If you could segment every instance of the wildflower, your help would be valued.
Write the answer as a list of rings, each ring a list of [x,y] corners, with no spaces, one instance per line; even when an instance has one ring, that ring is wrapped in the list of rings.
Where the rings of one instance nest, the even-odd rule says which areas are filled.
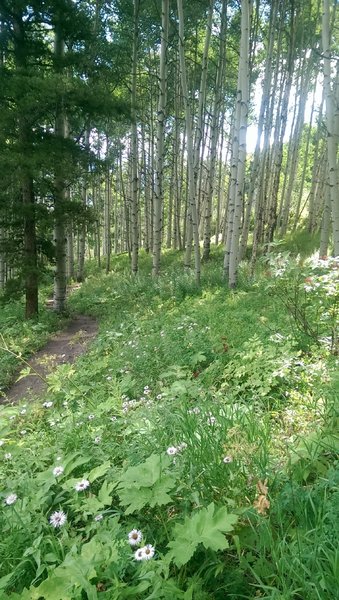
[[[74,487],[76,491],[81,492],[79,491],[83,491],[86,489],[90,486],[90,482],[86,479],[82,479],[81,481],[77,483]]]
[[[93,420],[95,417],[95,415],[91,414],[88,416],[88,420]]]
[[[4,445],[5,441],[4,443],[4,440],[1,439],[0,442],[0,447]]]
[[[144,560],[144,554],[143,549],[138,549],[135,553],[134,555],[135,559],[135,560],[139,561]]]
[[[21,430],[20,433],[21,435],[25,435],[27,432],[27,430]]]
[[[174,456],[178,451],[178,449],[176,447],[172,446],[170,446],[166,451],[169,456]]]
[[[97,523],[98,522],[102,520],[103,519],[103,515],[101,514],[99,514],[95,516],[94,519]]]
[[[210,416],[207,420],[207,423],[210,425],[214,425],[216,422],[216,418],[214,416]]]
[[[109,418],[111,419],[110,420],[113,422],[117,421],[117,417],[113,416]]]
[[[27,409],[23,408],[20,412],[21,415],[25,415],[27,413]]]
[[[128,540],[131,546],[133,546],[138,545],[141,541],[143,536],[141,531],[136,529],[134,529],[130,531],[128,535]]]
[[[151,390],[150,391],[149,386],[145,386],[144,389],[144,394],[146,395],[150,394]]]
[[[181,451],[186,449],[187,447],[187,443],[183,442],[181,442],[178,447],[178,451]]]
[[[16,415],[12,415],[8,418],[11,420],[15,419]]]
[[[5,498],[5,502],[7,505],[11,505],[14,504],[17,500],[18,499],[16,494],[14,493],[13,493],[9,495]]]
[[[107,378],[106,376],[107,381],[111,381],[112,380],[112,376],[108,376]]]
[[[61,466],[56,466],[53,470],[53,474],[56,478],[57,477],[63,474],[64,470],[64,467],[60,465]]]
[[[67,518],[66,514],[62,511],[55,511],[50,517],[49,521],[52,526],[56,528],[60,527],[64,525],[67,519]]]
[[[233,460],[234,459],[230,456],[226,456],[223,458],[223,462],[226,464],[228,464],[232,462]]]
[[[152,545],[148,544],[146,546],[142,548],[143,552],[143,558],[146,560],[152,559],[155,553],[155,549]]]
[[[4,457],[6,460],[10,460],[12,459],[12,455],[9,451],[9,453],[5,453]]]
[[[155,397],[159,400],[163,399],[162,398],[162,394],[161,393],[159,394]]]
[[[101,442],[101,438],[102,437],[99,436],[95,437],[94,442],[95,444],[99,444]]]
[[[47,401],[45,402],[41,405],[45,408],[47,408],[47,409],[52,407],[53,406],[53,402],[51,401]]]

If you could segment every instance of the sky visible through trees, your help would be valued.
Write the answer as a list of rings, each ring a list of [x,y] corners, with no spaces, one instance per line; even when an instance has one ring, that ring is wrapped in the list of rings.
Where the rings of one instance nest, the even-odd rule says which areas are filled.
[[[66,282],[84,277],[84,257],[93,258],[109,272],[112,253],[128,252],[132,273],[137,274],[140,248],[149,253],[154,277],[160,273],[163,248],[184,250],[183,269],[192,269],[199,284],[201,260],[208,261],[213,244],[225,246],[223,267],[225,284],[235,288],[239,264],[247,255],[254,270],[258,258],[269,251],[271,244],[299,227],[322,232],[322,254],[339,253],[338,158],[338,11],[334,0],[282,0],[264,1],[198,0],[193,3],[170,0],[157,3],[145,0],[107,2],[98,0],[23,3],[4,0],[0,9],[1,76],[0,165],[3,175],[0,187],[0,286],[9,296],[25,292],[27,318],[38,313],[38,290],[45,274],[55,269],[54,309],[64,311]]]

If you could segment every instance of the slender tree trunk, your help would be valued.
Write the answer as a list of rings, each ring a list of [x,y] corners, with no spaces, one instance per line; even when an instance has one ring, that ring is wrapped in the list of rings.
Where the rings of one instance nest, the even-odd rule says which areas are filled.
[[[208,260],[210,255],[211,235],[211,228],[213,197],[215,186],[215,175],[218,139],[220,136],[220,116],[223,97],[224,82],[226,58],[226,44],[227,22],[227,0],[222,0],[220,19],[221,19],[221,25],[219,47],[219,55],[215,91],[212,113],[211,132],[210,166],[209,166],[207,182],[207,193],[205,213],[204,233],[203,254],[203,259]],[[218,194],[217,222],[219,228],[220,212],[220,194]],[[216,233],[216,238],[219,233],[217,228]]]
[[[193,139],[191,121],[191,114],[188,95],[187,80],[184,47],[184,22],[182,0],[177,0],[178,15],[179,23],[179,52],[181,72],[181,80],[183,101],[185,110],[186,135],[187,139],[188,182],[189,224],[192,229],[194,242],[195,272],[196,282],[200,284],[200,253],[199,242],[198,219],[196,201],[193,144]]]
[[[249,83],[250,29],[251,7],[251,0],[242,0],[241,5],[241,34],[237,101],[239,108],[237,112],[239,119],[237,125],[238,146],[237,167],[237,175],[235,191],[235,202],[233,222],[233,227],[230,250],[229,271],[229,285],[232,289],[236,286],[237,278],[238,265],[240,257],[240,248],[239,244],[241,229],[241,219],[244,202],[244,192],[246,157],[246,140],[249,97]]]
[[[38,275],[37,254],[36,231],[36,213],[33,177],[31,172],[25,161],[21,161],[19,173],[23,211],[24,230],[23,233],[23,272],[25,284],[25,315],[26,319],[38,317]],[[14,23],[14,52],[16,68],[19,71],[24,73],[27,68],[27,62],[25,52],[25,30],[21,14]],[[20,107],[18,120],[19,140],[22,156],[24,157],[30,154],[31,150],[31,141],[30,143],[31,132],[24,109]]]
[[[67,274],[66,269],[66,244],[67,240],[66,235],[65,207],[66,201],[66,187],[64,177],[63,168],[60,160],[60,164],[56,164],[55,171],[54,194],[54,229],[55,259],[56,263],[55,270],[54,284],[53,307],[56,312],[62,312],[65,310],[66,298]],[[59,98],[57,104],[55,126],[55,137],[62,139],[67,138],[67,122],[64,112],[63,99]],[[56,23],[55,30],[55,37],[54,46],[56,62],[60,64],[64,56],[65,47],[63,38],[61,34],[59,16]]]
[[[159,275],[160,269],[161,244],[162,240],[162,230],[163,226],[162,219],[164,199],[163,182],[164,154],[165,131],[166,113],[167,83],[167,55],[169,22],[169,0],[162,0],[161,42],[160,59],[159,93],[157,117],[157,139],[156,162],[154,196],[153,247],[153,257],[152,272],[153,276]]]
[[[330,237],[331,223],[331,201],[330,188],[328,182],[325,188],[325,202],[322,221],[319,255],[321,257],[327,256]]]
[[[139,27],[138,23],[139,15],[140,0],[134,0],[134,22],[132,70],[132,87],[131,110],[132,123],[131,144],[131,254],[131,266],[132,274],[136,275],[138,271],[139,235],[139,209],[138,204],[139,198],[138,163],[138,143],[137,112],[136,108],[137,100],[137,71]]]
[[[337,90],[332,90],[331,77],[331,46],[330,23],[330,0],[323,0],[322,29],[323,63],[325,97],[326,115],[327,143],[327,152],[329,179],[330,194],[332,214],[333,238],[333,247],[335,256],[339,256],[339,187],[338,172],[337,149],[338,133],[335,122],[338,117],[339,110],[336,105],[337,97]],[[339,86],[338,75],[338,70],[335,85]],[[335,6],[333,2],[332,8],[335,10]]]

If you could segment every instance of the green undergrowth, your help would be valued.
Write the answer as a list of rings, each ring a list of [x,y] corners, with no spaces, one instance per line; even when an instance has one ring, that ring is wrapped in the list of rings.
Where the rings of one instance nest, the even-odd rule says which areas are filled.
[[[328,600],[338,597],[338,536],[339,476],[337,466],[337,356],[335,343],[338,291],[332,263],[299,263],[281,253],[267,258],[252,281],[245,264],[241,269],[238,291],[228,291],[222,280],[218,253],[203,267],[202,286],[197,288],[192,273],[182,273],[180,253],[171,252],[164,257],[160,279],[150,276],[150,258],[142,254],[140,276],[131,279],[126,255],[112,259],[112,273],[104,275],[88,264],[88,280],[70,298],[70,310],[94,315],[100,320],[100,333],[87,352],[73,366],[63,365],[48,377],[48,394],[37,403],[3,408],[0,413],[1,460],[0,557],[1,562],[0,597],[45,600],[117,599],[219,600],[223,599]],[[324,318],[316,328],[320,304]]]
[[[25,359],[44,345],[53,332],[63,327],[65,319],[58,316],[51,310],[45,307],[46,295],[45,292],[41,298],[39,319],[24,321],[24,304],[23,300],[14,300],[0,305],[0,399],[3,392],[11,382],[15,373],[20,365],[17,356],[20,355]]]

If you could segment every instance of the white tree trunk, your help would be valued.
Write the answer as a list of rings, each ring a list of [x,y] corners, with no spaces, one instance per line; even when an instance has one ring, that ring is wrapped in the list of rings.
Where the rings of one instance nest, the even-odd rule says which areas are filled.
[[[198,221],[196,201],[195,179],[194,166],[193,141],[191,118],[191,113],[188,95],[187,79],[184,46],[184,21],[182,4],[182,0],[177,0],[178,15],[179,23],[179,53],[181,73],[181,80],[183,100],[185,111],[186,137],[187,141],[188,180],[189,223],[192,229],[194,244],[195,268],[195,275],[197,283],[200,284],[200,255],[199,240]]]
[[[230,247],[229,268],[229,287],[234,288],[237,282],[237,273],[240,254],[240,249],[239,244],[241,228],[241,219],[244,201],[244,192],[246,157],[246,141],[249,99],[249,74],[250,27],[251,5],[251,0],[242,0],[241,5],[241,31],[240,52],[237,99],[237,111],[238,121],[236,124],[236,134],[238,138],[237,170],[234,194],[234,208],[232,234]]]
[[[327,151],[330,193],[332,212],[333,236],[333,241],[334,255],[339,257],[339,191],[338,170],[337,151],[338,133],[336,125],[336,121],[339,110],[337,103],[337,90],[332,90],[331,77],[331,51],[330,28],[330,0],[323,0],[322,28],[323,62],[324,83],[326,114],[327,142]],[[338,76],[334,85],[338,86]],[[333,11],[336,7],[333,3]]]
[[[160,59],[159,93],[157,117],[157,138],[156,161],[154,195],[153,246],[153,256],[152,275],[157,276],[160,270],[160,261],[163,223],[162,222],[163,205],[164,201],[163,186],[164,150],[166,113],[167,83],[167,53],[168,41],[169,19],[169,0],[162,0],[161,44]]]

